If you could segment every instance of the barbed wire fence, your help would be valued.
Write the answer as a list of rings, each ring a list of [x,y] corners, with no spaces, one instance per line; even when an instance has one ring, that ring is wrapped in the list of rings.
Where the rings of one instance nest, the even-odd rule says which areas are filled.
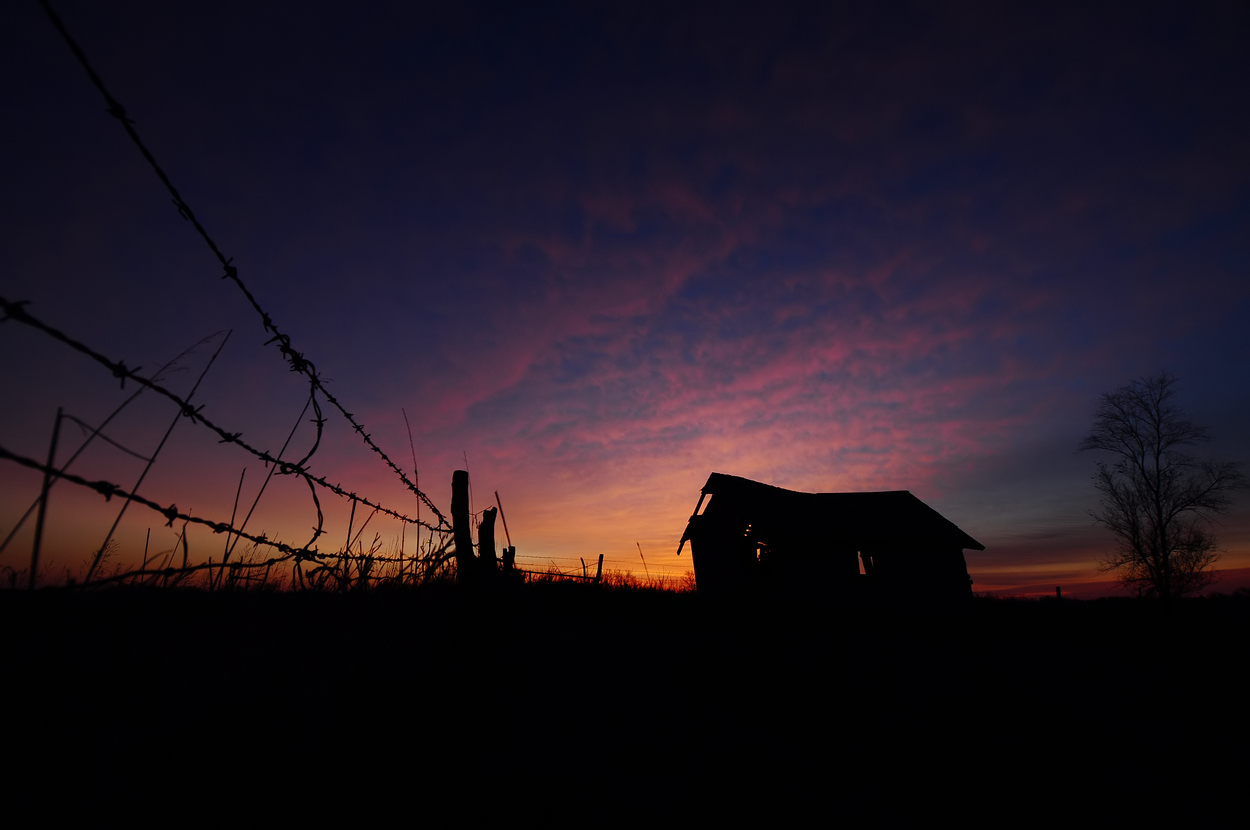
[[[114,98],[47,0],[40,0],[46,14],[106,102],[108,111],[120,124],[169,193],[176,209],[195,229],[223,269],[222,279],[233,283],[259,318],[264,331],[292,373],[301,376],[308,390],[303,409],[281,450],[276,455],[247,443],[241,433],[213,422],[192,399],[230,334],[220,335],[221,341],[188,395],[180,396],[162,382],[165,372],[187,352],[149,376],[108,356],[33,314],[27,302],[0,296],[0,322],[26,326],[95,362],[119,382],[123,391],[128,380],[138,388],[98,426],[58,410],[48,459],[41,462],[0,445],[0,459],[43,474],[41,494],[0,543],[2,553],[33,513],[37,519],[29,568],[24,572],[27,587],[35,587],[39,576],[40,546],[50,487],[59,480],[93,491],[108,502],[119,497],[124,503],[103,544],[95,550],[80,584],[133,583],[171,585],[188,584],[197,576],[210,588],[269,584],[285,577],[295,589],[353,590],[385,582],[421,583],[448,574],[454,567],[453,527],[446,517],[374,440],[365,427],[328,388],[313,363],[280,328],[243,281],[232,259],[224,254],[142,140],[123,106]],[[218,443],[238,447],[267,468],[266,479],[241,522],[237,515],[242,475],[230,522],[204,518],[140,494],[139,488],[176,423],[184,419],[217,435]],[[326,419],[323,403],[336,413],[419,502],[416,519],[311,472],[308,465],[322,444]],[[245,529],[267,485],[274,476],[292,476],[304,482],[317,517],[310,540],[295,546]],[[159,514],[170,529],[180,522],[179,542],[169,551],[151,560],[146,549],[140,567],[102,568],[119,521],[131,503]],[[104,432],[111,422],[143,392],[151,392],[175,406],[175,419],[150,457],[127,447]],[[82,477],[68,470],[84,449],[97,438],[146,463],[134,487]],[[366,550],[360,535],[379,513],[417,531],[416,554],[406,557],[402,540],[399,555],[384,555],[378,533]],[[320,550],[316,543],[327,531],[319,493],[328,493],[351,504],[344,547],[331,553]],[[185,530],[193,525],[227,537],[220,560],[197,562],[191,559]],[[83,443],[63,465],[56,465],[56,447],[63,420],[75,422],[88,434]],[[295,432],[311,408],[316,432],[311,448],[295,461],[284,459]],[[6,566],[12,584],[16,584],[23,572]],[[252,546],[236,556],[236,546],[246,539]],[[358,507],[369,512],[357,527]],[[433,519],[419,518],[422,504]]]

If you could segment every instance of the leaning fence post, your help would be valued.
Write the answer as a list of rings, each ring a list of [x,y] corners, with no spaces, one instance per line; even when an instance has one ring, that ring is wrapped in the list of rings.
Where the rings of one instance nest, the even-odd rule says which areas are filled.
[[[505,537],[507,541],[507,546],[502,549],[502,565],[503,571],[507,574],[511,574],[515,567],[515,559],[516,549],[511,542],[510,535],[498,491],[495,491],[495,495],[500,517],[505,533]]]
[[[455,554],[458,581],[463,583],[472,580],[471,573],[475,563],[473,557],[470,526],[468,491],[469,477],[467,470],[457,470],[453,472],[451,508]]]
[[[32,590],[35,586],[38,562],[46,513],[46,508],[53,476],[53,468],[60,427],[62,419],[62,408],[58,407],[46,466],[45,466],[43,483],[40,498],[36,524],[28,583],[28,588]]]
[[[595,583],[599,585],[602,575],[604,555],[601,553],[598,559],[598,566],[597,573],[595,579]]]

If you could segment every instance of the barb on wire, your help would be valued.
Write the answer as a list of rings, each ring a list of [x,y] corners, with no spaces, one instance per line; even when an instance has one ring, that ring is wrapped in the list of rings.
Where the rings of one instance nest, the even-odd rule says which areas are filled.
[[[305,375],[313,390],[321,393],[344,417],[372,451],[378,455],[399,478],[438,518],[440,527],[450,525],[438,509],[405,474],[402,470],[372,439],[362,426],[326,388],[313,363],[293,347],[289,336],[279,330],[269,313],[264,310],[240,277],[232,258],[225,256],[142,140],[122,104],[113,97],[77,42],[73,39],[64,23],[47,0],[39,0],[48,17],[106,102],[108,112],[116,118],[170,194],[171,200],[182,217],[191,223],[224,269],[223,278],[233,282],[260,317],[264,330],[272,335],[266,343],[276,343],[292,371]],[[118,362],[113,369],[123,384],[137,370],[128,370]]]

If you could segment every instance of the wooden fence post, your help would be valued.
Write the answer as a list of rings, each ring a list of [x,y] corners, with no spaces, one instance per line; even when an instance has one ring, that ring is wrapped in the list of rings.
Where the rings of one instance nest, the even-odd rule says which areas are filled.
[[[469,499],[468,494],[469,478],[467,470],[457,470],[453,472],[451,508],[455,554],[458,581],[462,583],[472,581],[474,577],[473,571],[475,564],[472,548],[469,511]]]
[[[483,573],[492,573],[496,571],[496,559],[494,526],[497,512],[497,508],[486,508],[483,512],[483,517],[478,529],[479,541],[479,566]]]
[[[598,558],[598,566],[597,573],[595,579],[595,583],[598,584],[600,583],[602,575],[604,555],[601,553]]]

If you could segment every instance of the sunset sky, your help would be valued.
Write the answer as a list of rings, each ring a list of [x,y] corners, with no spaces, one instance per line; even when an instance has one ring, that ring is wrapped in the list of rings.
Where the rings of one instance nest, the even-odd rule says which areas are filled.
[[[56,2],[55,7],[165,170],[261,304],[385,451],[410,471],[414,450],[421,488],[447,513],[452,470],[469,465],[477,512],[500,496],[522,566],[572,568],[603,554],[608,568],[657,572],[679,575],[693,566],[676,542],[712,470],[803,491],[910,490],[987,547],[967,555],[976,590],[1081,591],[1111,540],[1091,519],[1095,455],[1077,452],[1100,394],[1159,370],[1179,377],[1182,406],[1214,436],[1197,454],[1250,463],[1250,139],[1250,8],[1243,4],[955,3],[786,4],[616,3],[306,4],[302,5]],[[194,398],[211,419],[275,454],[300,416],[308,388],[289,372],[256,316],[142,158],[34,0],[0,11],[6,128],[1,166],[0,295],[116,360],[151,371],[215,331],[234,331]],[[42,460],[58,405],[90,424],[102,421],[134,389],[47,336],[11,321],[0,326],[0,446]],[[266,474],[259,464],[186,421],[176,427],[141,493],[197,515],[229,520],[241,471],[246,502]],[[312,471],[411,515],[414,500],[339,419],[311,463]],[[103,537],[116,506],[62,484],[49,501],[51,570],[76,569]],[[271,485],[249,527],[303,545],[314,520],[306,489],[287,478]],[[176,412],[149,394],[125,411],[108,433],[126,446],[150,454]],[[1242,497],[1219,529],[1232,588],[1250,563],[1250,498]],[[37,496],[40,476],[0,461],[0,536]],[[176,529],[132,507],[118,556],[172,546]],[[102,445],[73,468],[130,487],[142,464]],[[218,344],[218,339],[187,356],[167,382],[185,395]],[[347,506],[324,498],[334,548],[346,532]],[[26,567],[30,533],[0,555],[0,567]],[[288,455],[301,456],[311,440],[306,416]],[[220,541],[205,537],[191,551],[219,557]],[[61,461],[82,437],[66,428]]]

